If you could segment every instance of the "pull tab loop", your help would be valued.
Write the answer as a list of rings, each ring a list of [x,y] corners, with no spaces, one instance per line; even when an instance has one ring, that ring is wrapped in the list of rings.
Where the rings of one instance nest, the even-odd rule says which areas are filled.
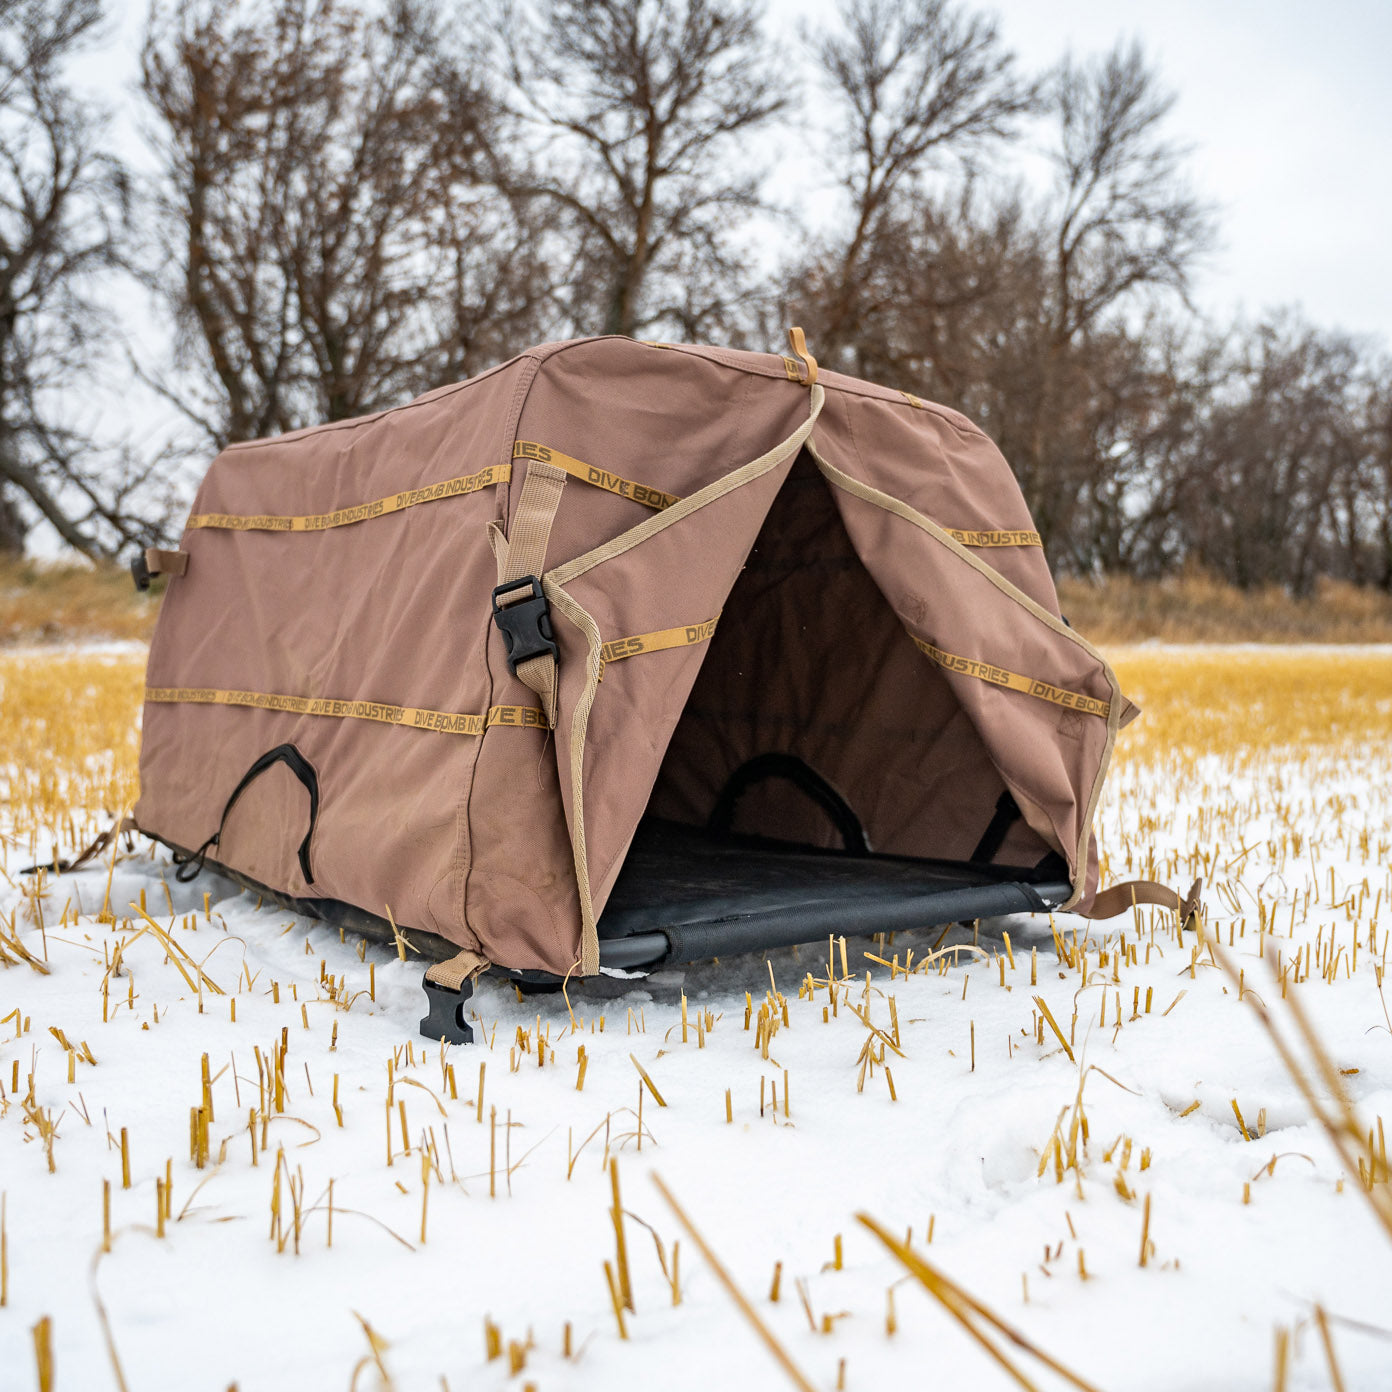
[[[818,364],[807,348],[804,332],[802,327],[789,327],[788,334],[789,342],[793,353],[802,363],[806,370],[806,378],[799,378],[809,389],[816,384],[818,376]]]

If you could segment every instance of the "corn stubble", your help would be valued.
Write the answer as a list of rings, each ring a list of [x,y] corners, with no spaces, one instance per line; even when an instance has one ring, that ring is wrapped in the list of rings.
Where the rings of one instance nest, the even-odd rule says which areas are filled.
[[[1384,1120],[1356,1110],[1342,1069],[1311,1024],[1310,993],[1357,977],[1382,995],[1392,926],[1392,879],[1339,885],[1333,861],[1389,864],[1392,828],[1371,823],[1352,800],[1317,793],[1330,761],[1358,768],[1392,741],[1392,662],[1375,655],[1173,655],[1134,651],[1116,661],[1123,683],[1148,714],[1121,739],[1111,795],[1123,812],[1102,848],[1104,878],[1206,879],[1213,888],[1197,935],[1150,909],[1107,929],[1060,927],[1027,947],[1010,939],[881,941],[862,957],[841,937],[804,952],[795,993],[783,994],[771,962],[731,1021],[684,994],[659,1023],[630,1007],[612,1049],[604,1046],[605,1018],[573,1002],[503,1034],[479,1018],[479,1070],[472,1096],[462,1096],[454,1057],[407,1042],[384,1062],[385,1092],[340,1091],[337,1029],[376,1000],[375,962],[351,977],[320,962],[317,982],[265,982],[197,936],[216,920],[211,904],[180,918],[168,893],[113,906],[110,885],[125,844],[111,846],[102,903],[74,904],[60,876],[30,876],[12,913],[0,917],[0,974],[47,975],[82,914],[99,924],[101,1019],[159,1018],[160,1006],[135,979],[160,970],[198,1010],[227,995],[227,1022],[237,1030],[237,999],[255,996],[292,1022],[246,1046],[256,1076],[204,1054],[198,1063],[180,1210],[175,1211],[173,1159],[156,1162],[136,1126],[116,1126],[94,1245],[107,1252],[129,1220],[122,1192],[143,1187],[144,1231],[168,1239],[223,1167],[266,1165],[272,1251],[293,1262],[308,1241],[343,1250],[346,1221],[378,1227],[409,1252],[429,1247],[455,1203],[526,1203],[513,1178],[556,1154],[523,1141],[514,1155],[515,1108],[529,1076],[547,1077],[569,1035],[579,1036],[564,1085],[580,1106],[624,1071],[632,1105],[611,1106],[576,1149],[572,1127],[563,1179],[607,1180],[612,1247],[596,1255],[596,1287],[552,1336],[511,1335],[485,1317],[483,1355],[520,1375],[539,1349],[572,1361],[595,1334],[629,1342],[641,1311],[684,1306],[679,1246],[622,1203],[618,1156],[662,1143],[652,1110],[690,1111],[681,1074],[667,1077],[661,1059],[677,1051],[713,1077],[706,1126],[733,1137],[753,1126],[794,1127],[790,1097],[800,1032],[822,1028],[845,1033],[850,1101],[902,1108],[916,1041],[900,1001],[925,981],[952,982],[940,1010],[959,1010],[963,1028],[945,1063],[974,1073],[987,1050],[1024,1069],[1054,1058],[1075,1080],[1050,1132],[1038,1140],[1035,1178],[1073,1206],[1102,1191],[1135,1208],[1129,1252],[1083,1251],[1071,1211],[1065,1214],[1078,1282],[1125,1267],[1156,1273],[1180,1269],[1165,1247],[1166,1211],[1149,1190],[1155,1148],[1129,1135],[1094,1138],[1085,1093],[1125,1085],[1087,1056],[1129,1031],[1184,1018],[1202,972],[1221,973],[1232,1007],[1253,1013],[1376,1221],[1392,1241],[1392,1185]],[[133,658],[0,658],[0,747],[25,752],[5,769],[7,871],[53,844],[69,855],[105,829],[137,796],[135,720],[142,671]],[[875,1217],[857,1215],[898,1271],[874,1317],[892,1342],[913,1322],[895,1288],[917,1284],[983,1356],[1028,1388],[1036,1365],[1080,1390],[1093,1385],[974,1294]],[[409,1219],[346,1207],[328,1175],[316,1199],[295,1148],[332,1127],[413,1202]],[[825,1369],[814,1379],[741,1287],[669,1188],[657,1180],[660,1200],[790,1384],[803,1388],[832,1382]],[[0,1112],[37,1144],[46,1172],[61,1176],[63,1109],[27,1057],[0,1070]],[[40,1031],[58,1043],[57,1064],[70,1085],[97,1069],[101,1047],[15,1008],[0,1016],[0,1040],[17,1054]],[[1175,1106],[1177,1123],[1201,1110],[1249,1145],[1266,1135],[1265,1098]],[[1007,992],[1021,1023],[1002,1049],[978,1032],[980,992]],[[1183,849],[1156,850],[1166,813],[1152,809],[1155,780],[1184,791]],[[0,1193],[0,1308],[11,1302],[18,1190]],[[807,1275],[788,1270],[811,1336],[833,1342],[850,1311],[816,1310]],[[389,1385],[388,1341],[359,1315],[367,1349],[352,1371]],[[760,1075],[758,1113],[744,1081],[722,1078],[732,1029]],[[1331,1313],[1316,1305],[1310,1322],[1334,1385],[1341,1385]],[[1062,1237],[1020,1281],[1021,1308],[1030,1305],[1030,1274],[1054,1281],[1064,1271]],[[32,1326],[38,1385],[54,1379],[51,1321]],[[1281,1324],[1275,1335],[1274,1382],[1288,1377],[1300,1329]],[[827,1227],[831,1256],[816,1279],[845,1280],[844,1236]],[[1161,991],[1132,975],[1163,962],[1181,981]],[[783,1306],[785,1259],[773,1252],[769,1306]],[[1285,1156],[1273,1155],[1242,1187],[1249,1203]],[[634,1257],[637,1229],[650,1233],[657,1264]],[[854,1370],[837,1357],[835,1384],[854,1385]],[[462,1135],[469,1136],[470,1163],[454,1163]],[[490,1058],[505,1072],[501,1084],[486,1077]]]

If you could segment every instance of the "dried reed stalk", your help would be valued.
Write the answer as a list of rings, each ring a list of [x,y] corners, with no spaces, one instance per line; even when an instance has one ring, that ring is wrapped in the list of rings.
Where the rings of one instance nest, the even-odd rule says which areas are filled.
[[[52,1392],[54,1380],[54,1364],[52,1350],[52,1318],[44,1315],[31,1329],[34,1346],[37,1377],[39,1392]]]
[[[630,1058],[642,1081],[646,1086],[659,1106],[665,1108],[667,1104],[648,1073],[634,1055],[630,1052]]]
[[[926,1262],[869,1215],[860,1212],[856,1218],[875,1235],[905,1267],[1020,1386],[1035,1392],[1035,1386],[978,1325],[978,1320],[1033,1357],[1082,1392],[1098,1392],[1094,1386],[1076,1375],[1019,1331],[1004,1322],[984,1305]]]
[[[814,1385],[797,1366],[743,1293],[688,1217],[674,1196],[658,1175],[652,1174],[653,1182],[676,1218],[702,1255],[721,1284],[793,1384],[802,1392],[816,1392]]]
[[[1362,1171],[1372,1174],[1373,1157],[1337,1068],[1294,995],[1287,997],[1287,1009],[1313,1063],[1313,1072],[1306,1068],[1274,1022],[1270,1010],[1250,990],[1244,998],[1249,1003],[1314,1116],[1324,1130],[1349,1175],[1366,1198],[1386,1236],[1392,1241],[1392,1193],[1362,1181]],[[1198,930],[1205,945],[1210,948],[1221,970],[1236,984],[1240,975],[1230,955],[1200,924]]]

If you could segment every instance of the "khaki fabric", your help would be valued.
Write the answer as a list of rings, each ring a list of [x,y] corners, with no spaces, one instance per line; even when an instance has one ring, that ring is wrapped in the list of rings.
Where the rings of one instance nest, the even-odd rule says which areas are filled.
[[[1188,895],[1182,897],[1174,890],[1155,882],[1139,880],[1118,883],[1095,895],[1087,916],[1100,919],[1112,917],[1143,904],[1159,906],[1173,910],[1187,927],[1190,918],[1202,912],[1203,880],[1198,878],[1192,885]]]
[[[551,529],[561,500],[567,473],[552,464],[533,460],[529,465],[509,537],[504,541],[495,527],[490,534],[490,542],[497,556],[499,584],[543,574]],[[518,663],[516,677],[539,696],[548,726],[555,723],[557,677],[555,656],[544,654]]]
[[[162,574],[172,576],[182,576],[187,572],[188,554],[181,551],[173,551],[150,548],[145,550],[144,557],[147,569],[151,575]]]
[[[1098,871],[1090,827],[1117,729],[1133,712],[1101,655],[1062,623],[1046,560],[1015,479],[993,444],[964,417],[915,397],[775,355],[607,338],[543,346],[476,378],[374,416],[228,448],[209,467],[181,544],[188,567],[166,594],[150,653],[137,820],[142,829],[190,850],[210,837],[236,784],[266,752],[291,744],[319,780],[308,886],[295,853],[310,824],[306,786],[281,762],[239,798],[216,857],[287,895],[340,900],[447,939],[474,960],[561,973],[598,970],[597,923],[639,821],[647,812],[703,826],[733,771],[765,753],[800,758],[850,804],[875,851],[963,860],[972,854],[1006,790],[1022,811],[993,859],[1027,868],[1052,852],[1065,862],[1079,909],[1092,907]],[[493,587],[511,573],[539,573],[550,601],[559,660],[533,682],[512,676],[490,606]],[[734,829],[817,844],[836,844],[826,820],[792,785],[769,779],[740,800]],[[523,498],[548,469],[554,474],[541,529]]]
[[[468,949],[463,949],[453,957],[430,966],[425,973],[425,979],[455,991],[460,991],[465,983],[475,978],[488,969],[489,961],[479,954]]]

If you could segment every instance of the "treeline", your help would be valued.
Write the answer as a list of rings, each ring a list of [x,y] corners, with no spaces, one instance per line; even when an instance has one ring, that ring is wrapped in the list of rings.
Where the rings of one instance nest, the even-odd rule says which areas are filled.
[[[1279,583],[1302,595],[1324,574],[1392,590],[1392,369],[1380,347],[1279,311],[1252,323],[1214,324],[1192,306],[1189,286],[1217,234],[1215,212],[1195,196],[1167,125],[1172,99],[1137,46],[1024,71],[989,16],[955,0],[845,0],[811,33],[772,32],[756,3],[718,0],[157,0],[146,21],[137,87],[142,148],[119,157],[107,113],[73,86],[71,60],[104,38],[102,0],[0,0],[0,548],[18,548],[41,516],[82,553],[105,556],[176,531],[186,499],[172,483],[178,465],[230,442],[369,412],[479,371],[537,341],[604,332],[779,349],[784,324],[800,322],[823,363],[958,407],[988,430],[1016,469],[1055,567],[1079,573],[1161,574],[1196,564],[1241,586]],[[127,375],[186,427],[162,449],[82,422],[89,385]],[[127,344],[116,305],[141,302],[167,332],[156,349]]]

